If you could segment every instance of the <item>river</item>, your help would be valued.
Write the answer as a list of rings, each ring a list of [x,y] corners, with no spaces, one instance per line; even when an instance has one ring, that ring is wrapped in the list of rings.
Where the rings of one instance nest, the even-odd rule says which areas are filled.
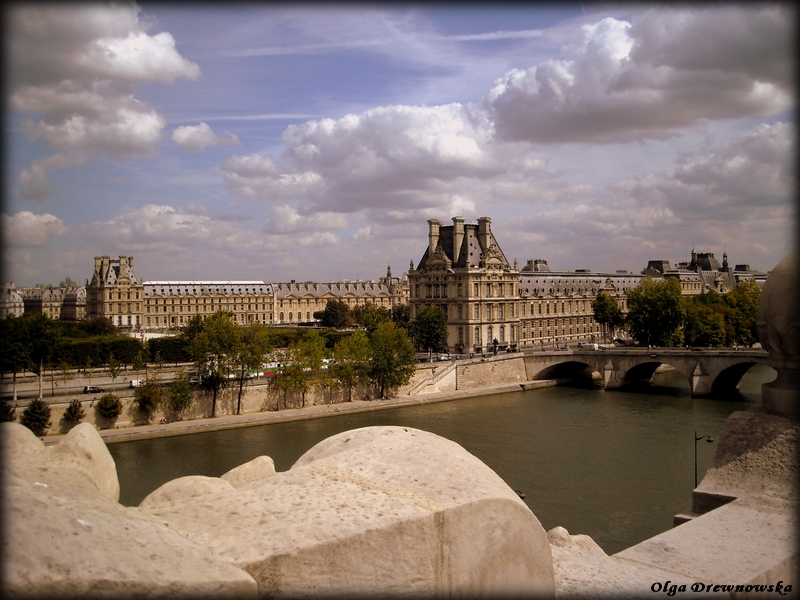
[[[378,425],[401,425],[429,431],[459,443],[500,475],[511,488],[525,493],[525,501],[547,530],[561,524],[573,534],[588,534],[610,555],[672,527],[672,515],[689,510],[694,482],[694,433],[717,437],[730,413],[760,404],[760,385],[775,378],[775,370],[757,364],[744,376],[738,392],[725,398],[692,398],[687,381],[673,369],[654,376],[653,385],[636,391],[604,391],[557,387],[400,408],[228,430],[109,444],[120,479],[122,505],[133,506],[166,481],[186,475],[217,476],[260,455],[272,456],[278,471],[287,470],[304,452],[323,439],[347,429]],[[717,444],[697,443],[698,481],[709,465]]]

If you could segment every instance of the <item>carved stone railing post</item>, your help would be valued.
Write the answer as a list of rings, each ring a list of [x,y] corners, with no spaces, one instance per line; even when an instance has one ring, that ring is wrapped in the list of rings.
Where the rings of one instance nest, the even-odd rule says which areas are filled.
[[[798,289],[799,284],[797,252],[793,252],[782,260],[770,273],[764,285],[760,300],[757,327],[761,346],[769,352],[769,363],[777,372],[777,379],[762,386],[762,408],[767,412],[789,416],[800,416],[800,309]]]

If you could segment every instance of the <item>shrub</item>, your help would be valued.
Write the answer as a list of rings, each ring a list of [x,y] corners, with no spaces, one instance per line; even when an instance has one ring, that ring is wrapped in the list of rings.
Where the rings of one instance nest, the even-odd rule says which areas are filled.
[[[123,408],[121,402],[114,394],[108,393],[101,397],[95,404],[95,409],[100,416],[107,418],[117,418],[121,413]]]
[[[15,421],[16,417],[16,412],[14,408],[9,401],[5,400],[0,400],[0,422],[11,422]]]
[[[170,384],[168,390],[171,410],[179,414],[190,406],[192,401],[193,392],[187,378],[186,373],[180,372]]]
[[[38,436],[44,436],[51,425],[50,420],[51,410],[48,404],[39,399],[33,399],[23,412],[20,418],[20,423],[33,431]]]
[[[82,402],[78,399],[73,399],[64,413],[63,417],[66,422],[80,422],[86,415],[82,407]]]

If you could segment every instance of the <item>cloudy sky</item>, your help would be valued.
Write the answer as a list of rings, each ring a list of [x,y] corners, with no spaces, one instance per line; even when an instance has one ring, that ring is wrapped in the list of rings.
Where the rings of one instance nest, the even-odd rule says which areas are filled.
[[[555,270],[640,271],[650,259],[685,260],[693,248],[768,271],[794,247],[795,67],[793,63],[794,16],[786,5],[647,5],[449,4],[422,8],[409,5],[143,4],[23,6],[7,9],[3,238],[4,280],[27,285],[91,278],[94,255],[134,255],[137,274],[144,280],[261,279],[266,281],[376,279],[391,265],[396,276],[420,260],[427,243],[427,220],[487,216],[508,260],[546,259]]]

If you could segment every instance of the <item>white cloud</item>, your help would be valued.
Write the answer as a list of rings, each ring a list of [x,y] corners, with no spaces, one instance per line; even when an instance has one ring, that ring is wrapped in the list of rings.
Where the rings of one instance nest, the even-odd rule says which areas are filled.
[[[618,142],[675,135],[677,129],[696,125],[708,119],[725,119],[775,114],[791,106],[792,11],[786,6],[755,5],[735,7],[711,7],[703,9],[658,9],[634,16],[631,23],[609,17],[583,28],[565,48],[563,59],[545,61],[532,68],[512,70],[496,81],[483,101],[500,139],[549,143],[562,142]]]
[[[302,215],[294,208],[286,204],[273,207],[273,217],[267,220],[264,227],[264,232],[276,234],[289,234],[304,233],[347,228],[347,220],[344,215],[335,213],[313,213],[306,215]]]
[[[26,121],[24,129],[30,141],[40,141],[52,148],[67,152],[105,153],[115,157],[150,155],[154,152],[166,122],[152,107],[134,97],[134,83],[173,82],[177,77],[196,78],[200,75],[199,66],[183,58],[177,51],[173,37],[165,32],[151,36],[146,33],[147,24],[140,22],[136,5],[115,4],[49,5],[30,4],[13,6],[8,12],[8,40],[10,103],[12,110],[37,115],[36,120]],[[46,179],[47,163],[39,161],[20,177],[39,181]],[[40,197],[46,186],[36,185],[31,180],[27,197]]]
[[[35,214],[29,211],[21,211],[12,216],[2,212],[2,223],[3,237],[8,246],[16,248],[46,247],[52,239],[63,236],[69,229],[60,218],[48,213],[42,214]]]
[[[192,152],[200,152],[210,146],[232,145],[237,147],[241,143],[238,137],[234,134],[227,132],[225,136],[216,134],[207,123],[203,122],[195,126],[179,126],[172,132],[171,140],[181,147]]]
[[[75,152],[70,153],[58,153],[44,158],[33,160],[30,169],[21,171],[18,179],[20,183],[20,193],[22,198],[28,200],[43,201],[50,195],[49,174],[52,170],[68,168],[82,164],[89,158],[86,154]]]

